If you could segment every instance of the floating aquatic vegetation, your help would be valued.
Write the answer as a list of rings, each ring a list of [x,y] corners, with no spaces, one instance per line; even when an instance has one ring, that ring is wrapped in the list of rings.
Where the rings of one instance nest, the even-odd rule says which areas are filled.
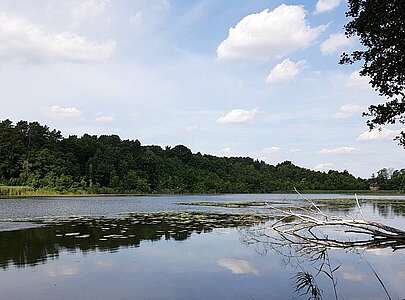
[[[265,206],[271,202],[258,202],[254,201],[244,202],[218,202],[204,201],[200,201],[198,202],[178,202],[177,205],[196,206],[208,206],[215,207],[234,208],[238,208],[257,207],[261,207]],[[274,202],[271,203],[274,204]]]
[[[236,202],[213,202],[209,201],[187,202],[178,202],[176,205],[213,207],[235,209],[243,209],[256,208],[261,211],[262,210],[269,212],[271,211],[272,214],[277,213],[277,209],[286,210],[297,211],[308,208],[309,204],[301,199],[298,199],[293,202],[289,201],[258,201]],[[404,202],[396,200],[380,199],[359,199],[359,205],[373,205],[374,208],[379,210],[384,215],[392,214],[395,215],[405,215],[405,206]],[[332,199],[317,199],[311,200],[318,206],[328,211],[344,212],[348,213],[357,208],[357,201],[353,198],[336,198]]]
[[[83,234],[85,235],[80,235],[74,237],[76,238],[86,238],[90,237],[90,234]]]
[[[120,247],[139,247],[144,240],[156,241],[162,239],[185,240],[194,233],[200,234],[221,228],[234,228],[250,226],[267,221],[269,216],[256,214],[228,214],[185,212],[178,213],[174,212],[165,212],[163,213],[128,213],[120,215],[116,218],[80,216],[45,218],[37,218],[25,221],[40,225],[40,227],[18,231],[14,234],[12,239],[4,233],[0,232],[0,243],[8,243],[7,250],[0,253],[0,267],[11,262],[17,265],[34,264],[45,260],[49,257],[57,257],[60,250],[76,251],[80,250],[85,252],[93,250],[106,251],[115,251]],[[30,252],[22,245],[31,245]]]

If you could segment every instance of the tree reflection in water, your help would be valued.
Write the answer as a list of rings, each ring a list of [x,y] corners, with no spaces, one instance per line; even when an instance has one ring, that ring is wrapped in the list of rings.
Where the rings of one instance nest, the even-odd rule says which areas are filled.
[[[98,251],[116,251],[121,247],[139,247],[142,241],[157,241],[162,239],[185,240],[193,233],[209,232],[216,228],[249,226],[268,220],[267,216],[251,215],[233,215],[198,213],[165,213],[137,214],[128,214],[119,218],[75,217],[54,218],[46,220],[33,220],[43,227],[20,230],[0,232],[0,267],[5,269],[11,264],[22,267],[44,263],[49,259],[57,258],[60,252],[65,250],[72,252],[79,250],[84,253]]]

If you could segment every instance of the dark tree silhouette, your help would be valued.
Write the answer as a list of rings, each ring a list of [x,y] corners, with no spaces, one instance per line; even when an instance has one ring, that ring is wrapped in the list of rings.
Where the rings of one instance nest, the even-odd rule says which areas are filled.
[[[116,135],[91,136],[86,134],[81,137],[73,136],[64,138],[59,131],[52,130],[35,122],[22,121],[16,124],[8,120],[0,121],[0,184],[15,186],[26,186],[38,189],[75,192],[117,193],[260,193],[291,190],[296,187],[302,190],[350,190],[367,189],[369,185],[368,181],[351,175],[347,172],[330,171],[329,173],[318,172],[298,167],[287,161],[275,166],[269,165],[264,162],[244,157],[225,158],[194,153],[184,145],[162,148],[158,146],[144,146],[137,140],[122,140]]]
[[[340,64],[352,64],[359,61],[363,64],[359,75],[369,77],[371,86],[382,96],[387,99],[386,103],[374,105],[371,105],[368,112],[363,114],[369,117],[367,123],[370,129],[379,128],[384,125],[399,123],[405,124],[405,4],[405,0],[393,0],[389,1],[373,0],[348,0],[348,10],[346,15],[350,20],[345,27],[345,32],[347,37],[357,36],[363,47],[359,50],[349,53],[343,53]],[[405,132],[401,132],[398,138],[401,145],[405,147]]]

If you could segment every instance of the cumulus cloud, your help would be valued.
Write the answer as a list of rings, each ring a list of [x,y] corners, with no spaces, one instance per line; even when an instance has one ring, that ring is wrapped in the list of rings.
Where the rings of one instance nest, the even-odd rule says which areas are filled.
[[[48,32],[42,27],[38,25],[21,18],[4,14],[0,14],[0,59],[5,61],[14,60],[22,62],[31,62],[35,63],[46,62],[57,62],[61,61],[81,63],[105,60],[111,57],[115,49],[115,44],[113,41],[102,43],[93,42],[82,36],[73,33],[65,32],[55,34]]]
[[[107,261],[99,260],[100,261],[96,261],[95,264],[98,268],[107,269],[111,268],[113,267],[113,263],[111,261]]]
[[[378,248],[376,249],[370,249],[366,252],[369,254],[377,256],[391,256],[392,254],[392,250],[388,248]]]
[[[316,13],[321,13],[325,12],[330,11],[336,8],[340,5],[341,0],[318,0],[317,4],[316,5]]]
[[[262,151],[262,154],[268,155],[266,154],[273,154],[278,152],[282,149],[281,148],[276,146],[271,146],[273,147],[270,147],[262,149],[261,153]]]
[[[228,258],[224,258],[217,261],[217,264],[221,267],[225,268],[229,270],[234,274],[253,274],[258,275],[258,272],[248,261],[239,259]]]
[[[335,33],[330,35],[328,39],[323,42],[320,47],[322,54],[333,54],[339,51],[352,47],[355,41],[351,38],[347,38],[344,33]]]
[[[72,8],[72,14],[74,18],[79,19],[85,19],[99,16],[103,14],[107,10],[111,7],[111,1],[109,0],[80,0],[79,2],[74,4]]]
[[[98,116],[95,120],[97,123],[106,124],[112,123],[114,120],[115,119],[111,116]]]
[[[219,154],[222,156],[227,156],[231,155],[232,151],[233,150],[229,147],[224,147],[226,148],[223,148],[219,150]]]
[[[266,80],[267,83],[271,85],[272,84],[289,81],[293,79],[298,75],[301,70],[304,63],[303,61],[298,62],[294,62],[290,60],[287,58],[273,68],[268,76]]]
[[[400,134],[402,130],[378,129],[374,129],[374,130],[363,132],[365,133],[360,134],[358,138],[356,139],[359,141],[366,141],[387,140],[391,140],[393,139]]]
[[[78,118],[81,116],[81,112],[78,108],[74,107],[63,107],[55,105],[50,107],[49,106],[48,114],[51,118],[58,119],[74,118]]]
[[[223,60],[264,60],[279,59],[286,56],[292,52],[310,46],[324,29],[325,25],[313,28],[308,25],[306,19],[306,12],[302,6],[288,5],[283,4],[272,10],[267,9],[259,13],[252,14],[245,17],[234,27],[230,28],[228,36],[219,46],[217,50],[218,59]]]
[[[234,109],[227,113],[226,113],[219,118],[218,117],[217,122],[222,124],[235,123],[244,123],[248,122],[252,120],[256,117],[257,113],[257,109],[251,110],[238,109]]]
[[[128,19],[133,28],[137,28],[136,29],[138,33],[145,33],[149,31],[147,30],[153,29],[161,24],[164,20],[171,6],[169,0],[157,0],[153,1],[147,1],[142,3],[138,9],[135,14],[134,14]]]
[[[343,272],[343,278],[346,280],[354,282],[360,282],[364,281],[364,277],[360,274],[352,272]]]
[[[361,282],[365,280],[365,279],[362,274],[358,273],[355,268],[354,268],[350,266],[344,266],[340,271],[342,274],[344,279],[349,281],[356,282]]]
[[[358,149],[357,148],[344,146],[344,147],[333,148],[329,149],[326,148],[319,151],[320,154],[327,154],[338,155],[351,154],[358,151]]]
[[[335,118],[342,119],[346,119],[351,117],[354,115],[359,114],[364,111],[364,108],[362,106],[354,104],[346,104],[342,106],[341,106],[338,111],[335,115]]]
[[[53,265],[47,269],[47,272],[48,276],[53,277],[64,277],[73,276],[77,275],[80,271],[80,269],[79,268],[75,266],[65,265]]]
[[[301,149],[297,148],[292,148],[294,149],[290,149],[289,152],[293,153],[297,153],[303,151]]]
[[[323,171],[332,169],[334,167],[334,163],[326,162],[328,163],[321,163],[315,166],[315,169],[319,171]]]
[[[185,131],[188,132],[193,132],[201,128],[197,125],[188,125],[190,126],[186,126]]]
[[[361,76],[358,69],[357,71],[352,72],[349,77],[347,82],[347,86],[353,88],[369,88],[372,86],[368,83],[370,82],[370,78],[367,76]]]

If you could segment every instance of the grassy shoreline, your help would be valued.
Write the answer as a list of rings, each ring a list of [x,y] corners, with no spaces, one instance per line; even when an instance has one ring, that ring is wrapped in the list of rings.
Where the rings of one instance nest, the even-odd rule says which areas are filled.
[[[30,187],[12,186],[0,186],[0,199],[19,198],[33,198],[68,197],[106,197],[104,196],[113,197],[136,196],[161,196],[194,195],[203,195],[207,196],[220,195],[223,193],[155,193],[144,194],[140,193],[121,193],[117,192],[109,193],[94,193],[85,191],[69,192],[61,192],[41,189],[37,190]],[[395,191],[381,191],[357,190],[302,190],[301,194],[333,194],[352,195],[356,194],[363,195],[390,196],[405,196],[405,192]],[[265,194],[295,194],[295,191],[274,191],[270,193],[262,193]],[[248,193],[239,193],[242,194],[250,194]],[[232,194],[224,194],[228,196]]]

